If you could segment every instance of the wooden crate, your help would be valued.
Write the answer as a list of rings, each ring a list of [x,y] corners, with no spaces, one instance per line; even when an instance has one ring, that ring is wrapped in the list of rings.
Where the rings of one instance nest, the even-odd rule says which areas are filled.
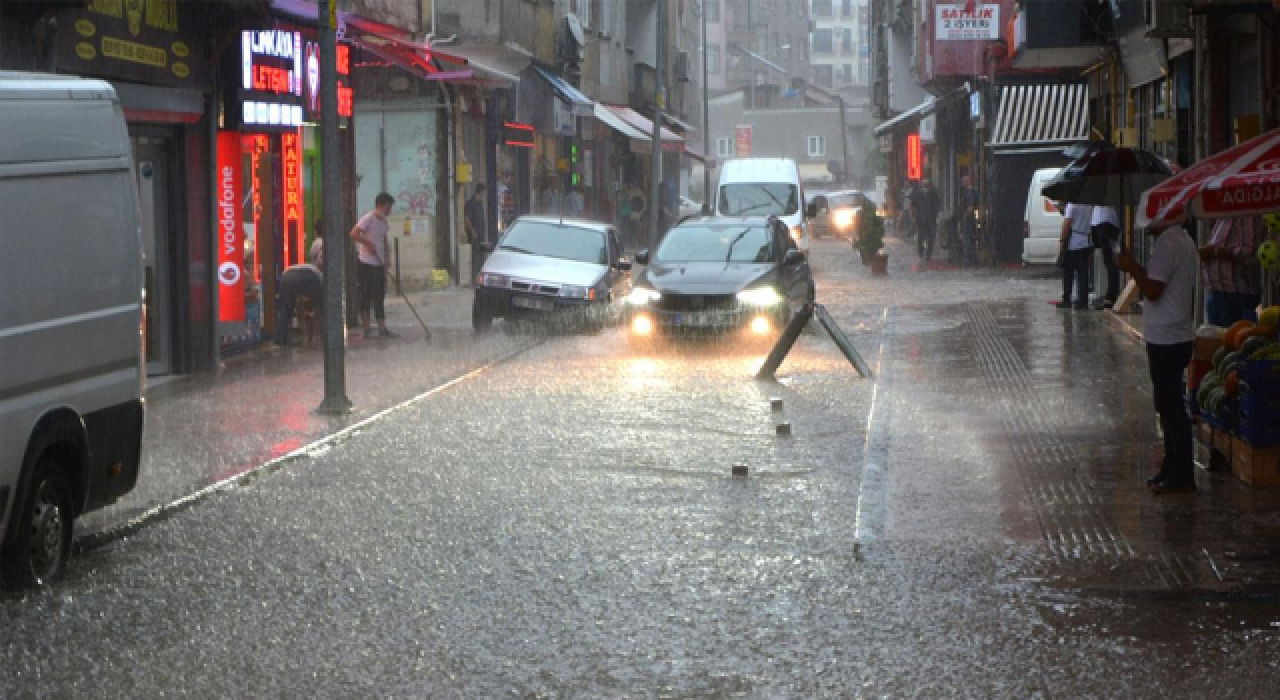
[[[1257,487],[1280,487],[1280,447],[1257,448],[1238,438],[1233,438],[1231,458],[1232,472],[1244,483]]]
[[[1219,429],[1212,430],[1213,438],[1213,447],[1226,458],[1230,459],[1233,453],[1233,444],[1236,440],[1226,431]]]

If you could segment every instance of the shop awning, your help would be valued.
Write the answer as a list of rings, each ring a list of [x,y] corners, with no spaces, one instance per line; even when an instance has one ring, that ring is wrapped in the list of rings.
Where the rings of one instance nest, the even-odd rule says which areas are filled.
[[[461,45],[447,44],[433,46],[432,51],[439,58],[467,66],[486,76],[511,85],[519,82],[519,74],[532,63],[532,56],[502,45],[465,44]]]
[[[701,163],[706,164],[707,162],[707,157],[702,153],[689,146],[687,141],[683,150],[683,153],[692,159]]]
[[[921,118],[930,114],[933,110],[936,102],[936,98],[930,96],[926,101],[917,106],[898,115],[880,124],[873,129],[874,135],[881,135],[887,133],[900,126],[905,125],[912,120]]]
[[[631,142],[631,151],[638,153],[650,152],[651,135],[642,133],[616,115],[609,107],[596,103],[593,112],[596,119],[608,126],[618,133],[628,138]]]
[[[576,116],[594,116],[594,102],[562,78],[534,64],[535,71],[551,85],[558,97],[568,105],[572,114]]]
[[[678,129],[686,135],[697,131],[697,127],[672,115],[663,112],[663,118],[664,124],[672,126]]]
[[[637,131],[646,135],[644,140],[646,152],[653,132],[653,122],[647,118],[628,107],[622,106],[608,106],[609,110],[620,119]],[[683,151],[685,142],[683,138],[665,128],[661,128],[660,134],[663,151],[678,152]]]
[[[344,18],[345,32],[343,39],[424,80],[462,82],[473,80],[476,72],[470,68],[444,69],[434,60],[434,48],[415,42],[404,30],[361,18],[350,16]]]
[[[1089,139],[1089,123],[1088,86],[1083,84],[1037,85],[1007,86],[1001,89],[1001,99],[990,145],[997,155],[1056,151],[1060,151],[1067,145]]]

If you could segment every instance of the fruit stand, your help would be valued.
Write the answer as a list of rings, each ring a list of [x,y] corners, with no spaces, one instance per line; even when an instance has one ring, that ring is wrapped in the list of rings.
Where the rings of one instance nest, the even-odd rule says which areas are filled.
[[[1259,487],[1280,487],[1280,346],[1277,335],[1280,330],[1280,306],[1271,306],[1261,312],[1258,323],[1239,321],[1226,330],[1204,325],[1197,333],[1194,358],[1188,370],[1188,408],[1199,424],[1196,433],[1200,458],[1215,463],[1229,463],[1232,472],[1246,484]]]

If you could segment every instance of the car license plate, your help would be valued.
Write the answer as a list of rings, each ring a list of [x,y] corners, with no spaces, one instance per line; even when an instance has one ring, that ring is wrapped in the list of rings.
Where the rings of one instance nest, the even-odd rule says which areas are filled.
[[[537,310],[542,311],[554,311],[555,305],[553,301],[524,297],[513,297],[512,302],[513,306],[517,307]]]

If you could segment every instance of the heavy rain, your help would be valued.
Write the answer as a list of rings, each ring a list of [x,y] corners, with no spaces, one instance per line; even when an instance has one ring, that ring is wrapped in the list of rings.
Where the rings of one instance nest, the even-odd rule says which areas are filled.
[[[1267,187],[1280,154],[1280,113],[1269,98],[1278,11],[1265,4],[880,0],[674,0],[202,2],[97,2],[0,4],[0,134],[0,212],[0,497],[0,697],[803,698],[1266,698],[1280,677],[1280,307],[1276,300],[1280,223],[1268,200],[1229,195]]]

